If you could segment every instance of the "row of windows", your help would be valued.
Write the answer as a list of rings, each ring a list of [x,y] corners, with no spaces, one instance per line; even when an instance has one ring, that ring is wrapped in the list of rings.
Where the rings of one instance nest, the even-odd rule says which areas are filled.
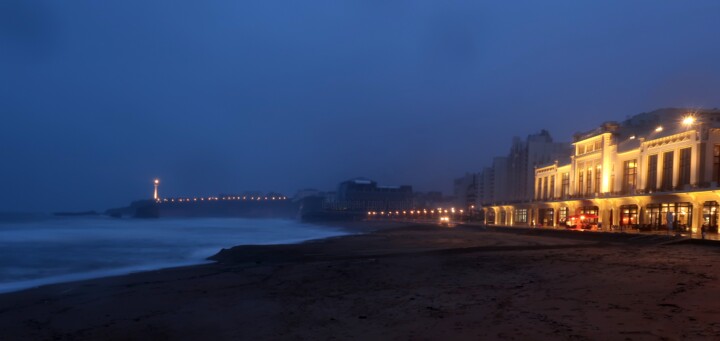
[[[624,226],[636,225],[641,223],[652,226],[666,226],[670,223],[680,227],[691,227],[692,221],[693,207],[690,203],[684,202],[666,202],[668,203],[648,204],[643,211],[639,209],[638,205],[622,205],[619,209],[619,225]],[[538,211],[539,222],[544,225],[552,225],[555,223],[563,224],[567,222],[568,216],[568,207],[560,207],[556,218],[552,208],[540,209]],[[703,225],[712,226],[717,226],[718,218],[720,215],[719,204],[714,201],[709,201],[704,203],[703,208]],[[578,209],[578,214],[598,216],[600,212],[598,206],[585,206]],[[643,214],[643,219],[640,219],[640,214]],[[612,220],[612,210],[610,214]],[[526,209],[524,214],[527,214]]]
[[[555,176],[548,176],[546,177],[542,177],[538,179],[537,187],[536,192],[540,198],[544,199],[553,198],[555,195]]]
[[[575,191],[578,195],[597,193],[601,192],[602,180],[602,169],[600,165],[592,166],[585,168],[583,163],[579,163]],[[626,194],[631,193],[638,188],[638,164],[637,159],[623,161],[621,191]],[[673,166],[675,155],[675,151],[662,152],[661,180],[659,189],[665,191],[672,190],[674,177]],[[690,184],[691,172],[691,148],[684,148],[679,151],[679,159],[677,179],[677,186],[679,187]],[[659,154],[648,155],[647,164],[646,190],[654,191],[658,189],[658,162]],[[555,198],[555,176],[539,177],[536,189],[537,199]],[[715,145],[713,156],[713,171],[712,180],[720,183],[720,145]],[[560,197],[566,197],[569,193],[570,182],[569,173],[561,173]],[[615,175],[611,173],[609,191],[614,192]]]
[[[630,193],[637,188],[637,174],[638,164],[636,159],[624,161],[623,166],[623,170],[622,185],[621,189],[623,193]],[[681,186],[690,184],[691,166],[691,148],[685,148],[680,150],[679,168],[678,180],[677,185]],[[673,173],[674,151],[670,151],[662,154],[663,157],[661,190],[673,190]],[[657,190],[657,170],[658,154],[648,156],[647,180],[646,190]],[[716,163],[720,164],[720,146],[716,146],[718,155]],[[582,184],[582,170],[579,175],[580,184]],[[596,190],[599,185],[599,180],[596,180]],[[720,170],[720,166],[716,167]],[[588,190],[591,186],[587,186]]]
[[[589,166],[586,170],[582,165],[579,167],[580,171],[578,173],[578,181],[576,189],[576,193],[581,194],[588,194],[596,192],[600,192],[601,187],[602,171],[601,165],[596,165],[593,174],[593,167]]]
[[[638,165],[636,159],[624,161],[622,188],[623,193],[630,193],[637,188],[637,171]],[[674,151],[670,151],[662,154],[663,163],[661,173],[661,190],[673,190],[673,173]],[[691,165],[691,148],[680,149],[679,169],[677,186],[690,185]],[[648,156],[647,168],[646,187],[647,190],[656,190],[657,186],[658,154]]]
[[[662,164],[660,190],[673,190],[673,175],[674,151],[670,151],[662,154],[663,166]],[[678,180],[677,185],[680,186],[689,185],[691,176],[691,148],[685,148],[680,150]],[[647,179],[646,188],[648,190],[654,190],[658,189],[657,185],[658,181],[658,174],[657,170],[658,166],[658,155],[656,154],[648,157]]]
[[[593,151],[600,150],[602,147],[602,141],[600,140],[596,140],[596,141],[580,145],[577,146],[577,155],[581,155],[593,152]]]
[[[663,203],[649,204],[641,211],[638,205],[623,205],[619,207],[619,225],[624,226],[643,224],[654,226],[666,226],[671,223],[680,227],[691,227],[693,211],[693,205],[687,202],[667,202]],[[557,218],[556,222],[562,224],[566,222],[569,216],[569,207],[559,207],[556,218],[552,208],[538,210],[539,222],[544,225],[551,225],[555,223],[554,219]],[[702,224],[706,226],[717,227],[720,216],[720,204],[715,201],[706,201],[702,207]],[[528,223],[528,208],[519,208],[514,211],[514,219],[516,223]],[[599,215],[600,211],[597,206],[585,206],[578,209],[578,214],[591,215]],[[500,215],[501,224],[506,222],[506,212],[501,210]],[[494,222],[494,211],[489,211],[488,220]],[[643,219],[639,219],[642,213]],[[611,219],[613,214],[611,210]]]
[[[557,212],[557,220],[555,220],[555,209],[551,208],[538,208],[538,224],[545,226],[551,226],[556,223],[565,224],[570,217],[569,214],[569,207],[560,207]],[[579,215],[584,215],[589,216],[584,219],[597,223],[598,218],[599,210],[598,206],[584,206],[577,211]],[[596,216],[591,218],[590,216]]]

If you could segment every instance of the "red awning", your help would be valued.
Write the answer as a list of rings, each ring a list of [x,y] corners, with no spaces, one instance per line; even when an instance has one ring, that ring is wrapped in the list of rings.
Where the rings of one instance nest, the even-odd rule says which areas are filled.
[[[592,214],[583,214],[579,215],[572,215],[567,218],[569,219],[596,219],[600,218],[596,215]]]

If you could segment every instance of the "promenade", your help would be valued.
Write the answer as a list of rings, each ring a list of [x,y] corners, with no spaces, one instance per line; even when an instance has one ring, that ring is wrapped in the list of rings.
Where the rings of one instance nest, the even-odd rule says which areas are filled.
[[[632,234],[640,236],[663,236],[681,238],[720,241],[720,234],[716,233],[705,233],[704,237],[702,233],[696,233],[680,232],[669,230],[641,231],[637,229],[625,228],[619,227],[600,229],[596,229],[580,230],[570,229],[560,226],[554,227],[532,226],[531,227],[525,226],[488,225],[477,223],[467,222],[469,223],[461,223],[470,226],[489,226],[509,228],[532,229],[571,231],[581,233],[613,233]]]
[[[641,231],[637,229],[618,227],[595,229],[580,230],[567,228],[563,226],[536,226],[514,225],[506,225],[486,224],[479,222],[455,220],[451,220],[447,225],[448,227],[463,226],[502,229],[506,229],[564,231],[576,233],[608,233],[631,234],[639,236],[660,236],[671,237],[679,239],[692,239],[714,241],[720,242],[720,233],[699,233],[680,232],[668,230]],[[443,224],[437,219],[394,219],[390,218],[385,221],[391,221],[407,223],[434,224]],[[378,221],[375,217],[373,221]]]

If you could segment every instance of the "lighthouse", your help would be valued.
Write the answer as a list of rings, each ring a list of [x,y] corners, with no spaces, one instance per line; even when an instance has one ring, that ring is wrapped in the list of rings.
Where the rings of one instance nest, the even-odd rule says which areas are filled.
[[[159,184],[159,179],[154,179],[154,194],[153,196],[154,200],[159,200],[158,190]]]

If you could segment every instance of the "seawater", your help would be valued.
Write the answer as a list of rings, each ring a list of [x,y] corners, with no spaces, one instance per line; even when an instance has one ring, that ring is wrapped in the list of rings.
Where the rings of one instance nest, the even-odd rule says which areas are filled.
[[[216,253],[221,249],[239,245],[251,245],[296,243],[308,240],[342,235],[348,233],[337,227],[311,225],[289,220],[226,218],[200,218],[144,220],[130,219],[116,219],[104,217],[62,218],[58,217],[33,221],[13,222],[0,222],[0,293],[15,291],[47,284],[124,274],[133,272],[206,263],[206,258]]]

